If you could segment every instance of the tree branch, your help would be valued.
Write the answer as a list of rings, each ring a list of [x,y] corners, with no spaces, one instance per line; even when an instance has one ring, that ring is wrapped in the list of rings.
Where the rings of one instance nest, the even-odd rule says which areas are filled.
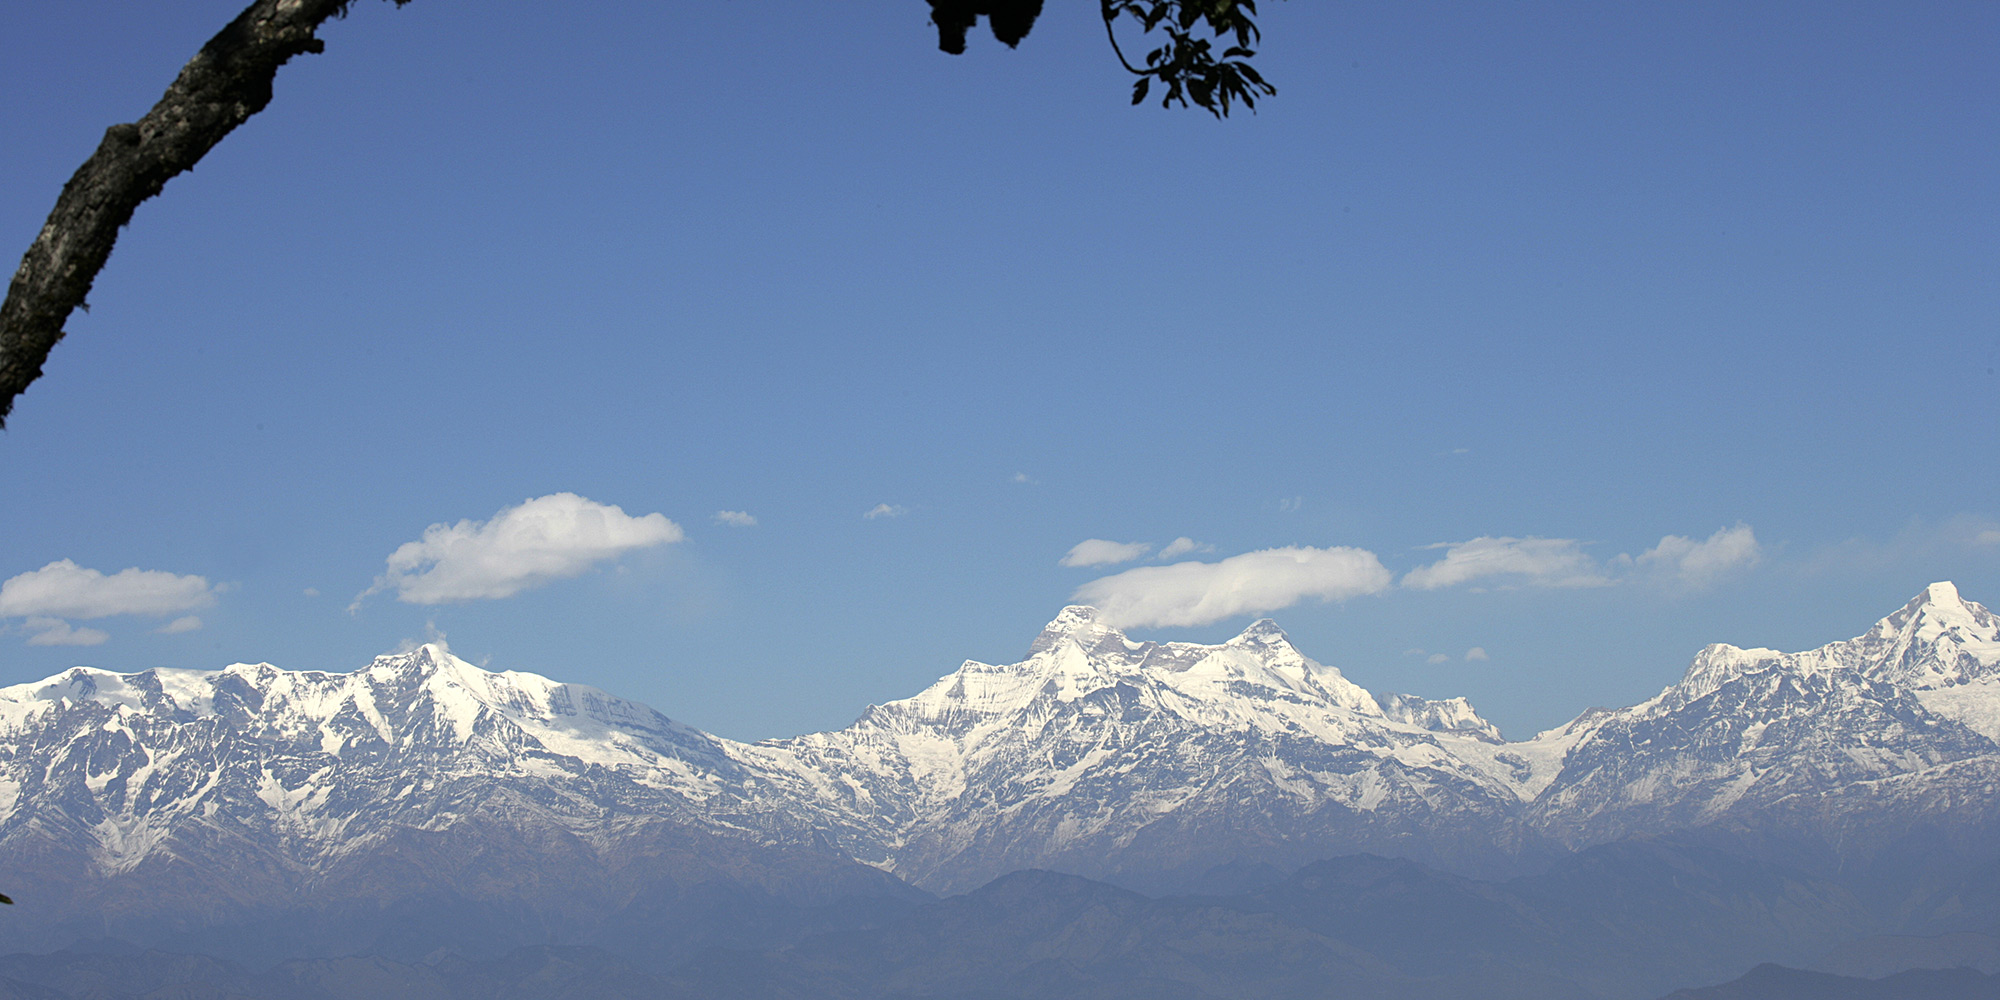
[[[316,32],[327,19],[344,14],[351,0],[255,0],[186,64],[160,101],[138,122],[111,126],[97,149],[65,185],[42,230],[25,255],[0,307],[0,428],[19,394],[42,373],[42,366],[74,308],[86,307],[92,283],[112,252],[118,233],[141,203],[159,193],[169,179],[189,169],[230,132],[269,104],[276,71],[295,55],[324,51]]]
[[[1114,8],[1110,0],[1101,0],[1101,10],[1107,36],[1114,53],[1122,66],[1130,73],[1142,77],[1152,75],[1149,71],[1138,69],[1126,58],[1116,36],[1114,24],[1118,11]]]

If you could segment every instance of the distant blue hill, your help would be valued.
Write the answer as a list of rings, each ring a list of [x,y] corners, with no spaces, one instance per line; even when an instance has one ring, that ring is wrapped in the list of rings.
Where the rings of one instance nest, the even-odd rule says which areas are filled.
[[[2000,975],[1982,973],[1971,969],[1933,970],[1909,970],[1881,979],[1863,979],[1765,964],[1730,982],[1714,986],[1677,991],[1662,1000],[1993,1000],[2000,995]]]

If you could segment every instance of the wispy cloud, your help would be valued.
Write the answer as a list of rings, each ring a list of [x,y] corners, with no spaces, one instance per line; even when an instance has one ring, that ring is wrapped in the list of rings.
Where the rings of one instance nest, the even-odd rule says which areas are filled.
[[[746,511],[721,510],[712,515],[713,522],[719,525],[737,528],[744,528],[755,527],[758,523],[758,519]]]
[[[1984,513],[1961,513],[1939,520],[1913,518],[1887,539],[1853,537],[1792,555],[1776,565],[1781,573],[1811,578],[1879,579],[1889,574],[1906,579],[1934,580],[1943,575],[1967,571],[1957,567],[1976,565],[2000,553],[2000,523]]]
[[[1217,548],[1213,544],[1201,543],[1186,536],[1181,536],[1164,546],[1155,558],[1163,561],[1170,560],[1186,554],[1213,552]]]
[[[894,518],[903,516],[908,512],[908,508],[898,505],[893,505],[886,503],[878,503],[875,507],[871,508],[862,515],[865,519]]]
[[[1088,539],[1072,547],[1059,561],[1059,565],[1069,567],[1084,567],[1116,564],[1137,560],[1152,550],[1149,543],[1135,542],[1123,543],[1100,539]]]
[[[1428,546],[1447,549],[1443,560],[1412,570],[1403,576],[1402,585],[1413,589],[1432,590],[1497,577],[1519,584],[1556,587],[1602,586],[1611,582],[1577,540],[1529,537],[1524,538],[1483,536],[1469,541]]]
[[[1689,590],[1706,588],[1735,573],[1758,565],[1763,552],[1750,526],[1740,523],[1720,529],[1703,541],[1679,535],[1665,535],[1656,546],[1637,556],[1622,554],[1600,562],[1585,551],[1583,542],[1572,539],[1528,537],[1524,538],[1484,536],[1460,543],[1441,543],[1428,548],[1445,548],[1445,558],[1405,573],[1401,585],[1412,589],[1431,590],[1490,580],[1503,586],[1568,588],[1605,586],[1631,581],[1646,581]]]
[[[1635,558],[1619,557],[1640,571],[1662,575],[1676,585],[1697,589],[1712,585],[1731,573],[1756,566],[1762,559],[1762,550],[1750,526],[1740,522],[1734,526],[1720,529],[1705,540],[1697,541],[1685,536],[1669,535],[1663,537],[1658,545]]]
[[[211,605],[219,589],[200,576],[130,568],[108,575],[64,559],[15,576],[0,584],[0,617],[28,617],[90,619],[122,615],[169,615]]]
[[[39,616],[28,618],[22,625],[23,630],[30,633],[26,641],[29,646],[88,646],[102,644],[108,640],[109,634],[96,628],[76,628],[59,619]]]
[[[1430,664],[1440,664],[1451,662],[1454,658],[1449,654],[1440,652],[1436,653],[1429,653],[1422,647],[1413,647],[1403,651],[1401,655],[1406,658],[1419,658]],[[1472,647],[1465,652],[1463,659],[1468,662],[1487,661],[1489,658],[1487,652],[1481,647]]]
[[[1278,509],[1282,512],[1289,513],[1298,511],[1302,507],[1304,499],[1302,496],[1294,496],[1290,497],[1282,498],[1278,501]]]
[[[193,615],[186,615],[175,619],[155,630],[159,634],[179,634],[195,631],[203,627],[203,619]]]
[[[1033,484],[1037,482],[1034,478],[1024,472],[1017,472],[1012,476],[1012,481],[1016,483],[1029,484]]]
[[[1137,568],[1086,583],[1075,592],[1073,601],[1096,606],[1107,621],[1120,626],[1198,626],[1236,616],[1274,611],[1314,598],[1330,602],[1376,592],[1391,586],[1393,576],[1372,552],[1353,548],[1286,547],[1250,552],[1209,563],[1195,561]]]
[[[368,595],[393,590],[401,602],[427,605],[509,597],[556,580],[578,576],[594,566],[641,548],[681,541],[684,536],[681,527],[658,512],[633,518],[616,505],[601,504],[566,491],[532,499],[499,511],[486,521],[462,520],[454,524],[437,523],[425,529],[420,539],[400,545],[387,559],[387,571],[349,607],[353,611]]]
[[[403,638],[392,651],[395,656],[412,652],[424,645],[436,645],[448,653],[451,652],[446,633],[436,625],[434,619],[425,622],[425,635],[423,639],[411,638]]]

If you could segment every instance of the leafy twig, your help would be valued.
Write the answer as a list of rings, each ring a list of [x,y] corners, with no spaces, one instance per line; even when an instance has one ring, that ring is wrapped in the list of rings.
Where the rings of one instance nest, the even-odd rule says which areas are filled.
[[[1161,100],[1161,107],[1197,105],[1218,118],[1227,117],[1235,101],[1254,110],[1257,97],[1275,95],[1276,91],[1247,61],[1256,55],[1252,45],[1262,39],[1254,20],[1255,0],[1100,0],[1106,31],[1114,51],[1124,69],[1138,77],[1133,87],[1132,104],[1146,100],[1156,79],[1167,89]],[[1115,26],[1122,15],[1136,21],[1146,34],[1164,28],[1167,41],[1147,54],[1143,67],[1135,66],[1121,49]],[[1213,43],[1233,38],[1233,42],[1217,58]],[[1196,38],[1197,24],[1206,29],[1207,38]]]

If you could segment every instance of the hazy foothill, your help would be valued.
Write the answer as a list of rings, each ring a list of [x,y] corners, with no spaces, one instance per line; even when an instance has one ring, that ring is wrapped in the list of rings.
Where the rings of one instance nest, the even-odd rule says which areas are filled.
[[[450,0],[191,0],[186,8],[79,3],[0,16],[0,230],[27,250],[1,312],[0,599],[0,1000],[1308,998],[1479,1000],[1954,1000],[2000,996],[2000,514],[1996,163],[1999,9],[1961,2],[1834,12],[1805,5],[1483,11],[1215,0],[904,0],[878,7],[461,8]]]

